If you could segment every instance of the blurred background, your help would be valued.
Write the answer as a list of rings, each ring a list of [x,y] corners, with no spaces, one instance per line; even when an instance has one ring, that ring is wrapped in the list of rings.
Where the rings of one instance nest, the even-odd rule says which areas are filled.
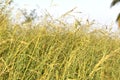
[[[116,17],[119,12],[119,5],[114,6],[116,7],[110,8],[110,3],[111,5],[112,0],[34,0],[36,1],[30,0],[14,0],[15,9],[18,10],[18,8],[24,8],[28,10],[28,13],[30,9],[31,10],[36,9],[38,14],[40,14],[40,10],[42,10],[46,9],[50,14],[54,15],[54,17],[58,17],[62,14],[63,14],[69,10],[75,7],[76,7],[76,12],[82,12],[81,15],[78,16],[80,16],[84,18],[84,19],[88,18],[89,19],[94,19],[100,23],[105,24],[110,24],[110,23],[115,21]]]

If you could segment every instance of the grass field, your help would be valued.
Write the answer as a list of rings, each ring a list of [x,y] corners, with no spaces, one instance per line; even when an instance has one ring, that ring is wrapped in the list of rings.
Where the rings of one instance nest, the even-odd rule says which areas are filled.
[[[56,24],[53,22],[47,22],[42,24],[44,25],[38,25],[33,28],[30,28],[26,29],[22,28],[18,25],[10,25],[9,21],[2,15],[1,14],[0,31],[0,80],[120,80],[120,39],[117,37],[110,37],[108,32],[104,30],[100,30],[89,32],[89,33],[80,28],[73,28],[77,26],[76,25],[72,25],[73,29],[71,30],[64,28],[68,25],[67,24],[59,23],[61,24]],[[85,24],[84,26],[85,28],[89,25]],[[9,27],[12,26],[13,28]]]

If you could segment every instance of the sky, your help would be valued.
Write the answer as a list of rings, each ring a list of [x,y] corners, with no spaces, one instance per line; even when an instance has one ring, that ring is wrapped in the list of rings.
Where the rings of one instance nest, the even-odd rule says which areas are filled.
[[[93,20],[92,19],[98,22],[99,23],[104,24],[108,25],[106,24],[111,24],[113,22],[115,23],[116,18],[119,12],[119,5],[113,6],[115,7],[110,8],[110,3],[111,5],[112,0],[14,0],[15,3],[17,8],[26,8],[28,10],[35,9],[35,8],[39,10],[42,10],[47,9],[48,12],[54,16],[57,17],[74,8],[74,7],[78,7],[76,8],[76,12],[82,12],[79,16],[83,18],[84,19],[89,19]]]

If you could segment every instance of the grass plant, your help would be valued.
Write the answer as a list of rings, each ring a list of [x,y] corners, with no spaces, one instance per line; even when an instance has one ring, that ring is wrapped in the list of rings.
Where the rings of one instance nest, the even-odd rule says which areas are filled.
[[[60,22],[56,24],[54,20],[50,22],[44,20],[41,25],[37,25],[33,28],[28,28],[27,30],[23,28],[18,25],[10,25],[9,21],[8,20],[4,15],[0,15],[0,20],[1,18],[0,25],[0,80],[120,80],[120,39],[116,37],[112,37],[105,34],[110,34],[104,30],[99,30],[90,32],[84,31],[86,30],[81,29],[82,25],[78,24],[70,24],[72,25],[71,29],[67,28],[70,25],[64,22],[64,24],[59,21]],[[88,24],[84,24],[84,27],[88,27]],[[77,29],[76,26],[81,26]],[[78,23],[78,21],[76,18],[76,22]]]

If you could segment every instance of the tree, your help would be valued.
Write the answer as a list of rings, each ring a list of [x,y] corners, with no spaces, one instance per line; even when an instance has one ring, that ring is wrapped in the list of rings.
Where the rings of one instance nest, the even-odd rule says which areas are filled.
[[[28,14],[27,10],[25,9],[19,9],[20,11],[23,15],[25,19],[23,22],[24,23],[30,23],[36,19],[37,17],[36,9],[30,10],[32,11]]]
[[[113,0],[111,4],[111,7],[115,6],[116,4],[120,2],[120,0]],[[118,22],[118,26],[120,27],[120,12],[117,17],[116,22]]]
[[[111,7],[115,5],[119,2],[120,2],[120,0],[113,0],[111,4]]]

